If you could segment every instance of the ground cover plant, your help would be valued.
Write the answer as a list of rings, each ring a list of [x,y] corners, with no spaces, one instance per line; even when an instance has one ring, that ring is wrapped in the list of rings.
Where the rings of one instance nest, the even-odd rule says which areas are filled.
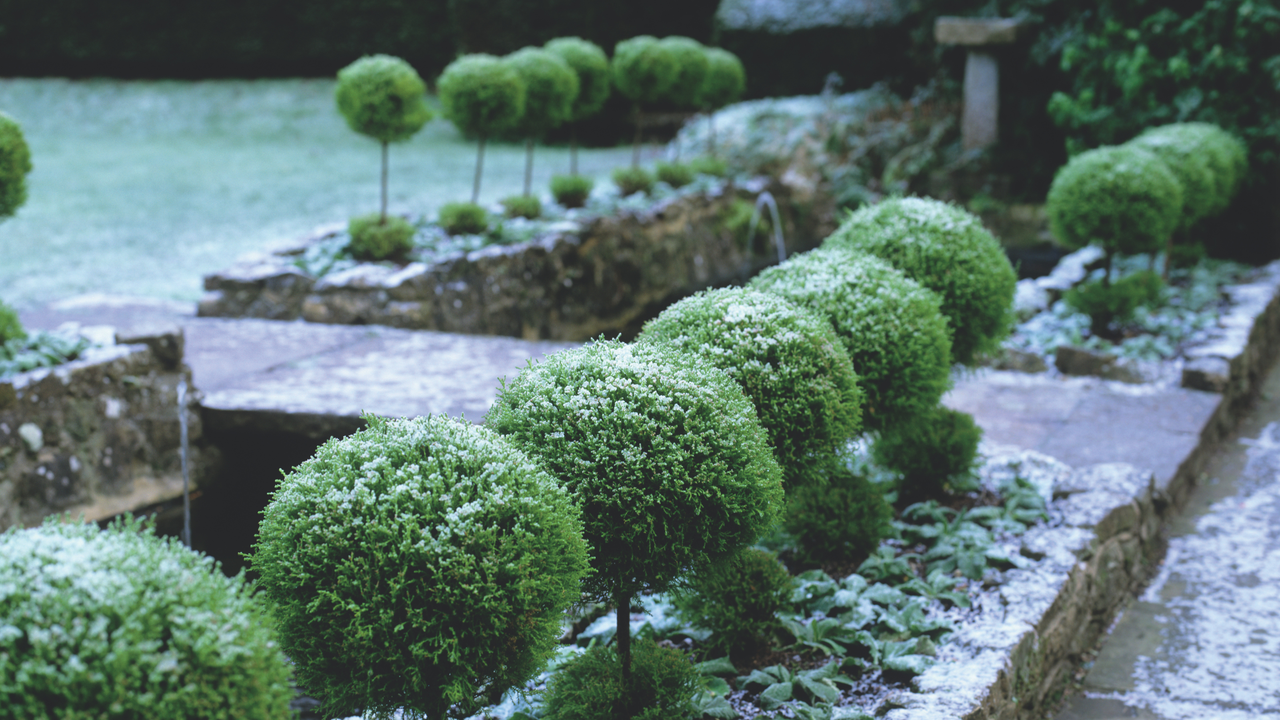
[[[226,577],[211,559],[181,546],[176,538],[163,539],[134,519],[118,520],[102,531],[96,525],[52,517],[39,527],[0,533],[0,708],[0,718],[19,720],[82,717],[144,717],[162,719],[209,717],[278,718],[288,716],[292,692],[289,663],[281,653],[262,608],[243,575]]]
[[[40,368],[57,366],[76,359],[92,345],[91,341],[79,335],[60,332],[40,331],[29,333],[23,326],[15,310],[0,299],[0,378]]]

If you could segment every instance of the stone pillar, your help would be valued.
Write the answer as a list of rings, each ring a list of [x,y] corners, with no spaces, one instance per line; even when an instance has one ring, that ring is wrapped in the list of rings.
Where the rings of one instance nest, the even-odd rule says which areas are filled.
[[[999,76],[997,59],[989,50],[989,46],[1011,43],[1016,40],[1019,22],[1009,19],[983,19],[952,17],[938,17],[935,26],[935,39],[940,44],[965,46],[969,48],[964,79],[964,102],[962,122],[962,143],[965,151],[989,147],[998,141]]]

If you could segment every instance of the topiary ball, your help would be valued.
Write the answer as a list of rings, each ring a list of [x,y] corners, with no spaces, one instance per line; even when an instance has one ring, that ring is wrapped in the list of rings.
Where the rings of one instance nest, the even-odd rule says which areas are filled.
[[[893,509],[886,500],[882,489],[860,474],[854,473],[836,456],[816,468],[822,475],[825,482],[806,484],[789,492],[784,527],[799,540],[801,557],[806,561],[819,564],[832,561],[857,563],[873,553],[882,540],[892,534]]]
[[[909,277],[938,295],[952,334],[952,359],[971,366],[980,354],[995,351],[1009,332],[1013,321],[1012,305],[1017,276],[1000,244],[985,228],[977,217],[958,207],[936,200],[917,198],[898,198],[863,208],[849,215],[823,245],[865,252],[886,260]]]
[[[1219,201],[1219,184],[1221,180],[1211,167],[1208,158],[1196,142],[1190,140],[1185,134],[1165,133],[1147,133],[1132,140],[1126,144],[1144,149],[1154,154],[1164,162],[1179,182],[1182,190],[1182,211],[1176,229],[1184,231],[1212,212]]]
[[[751,403],[728,375],[701,360],[649,344],[637,346],[601,339],[580,348],[562,351],[526,368],[516,379],[502,386],[485,422],[539,459],[567,488],[583,511],[584,535],[592,549],[594,573],[583,581],[587,596],[604,599],[649,589],[660,592],[685,573],[719,559],[756,540],[775,520],[782,501],[781,476]]]
[[[638,720],[661,720],[695,717],[693,698],[704,681],[690,661],[677,649],[658,645],[651,636],[635,640],[631,648],[631,687],[629,709],[623,683],[620,659],[615,645],[593,647],[569,661],[549,681],[544,703],[546,716],[562,720],[613,720],[631,716]]]
[[[11,340],[25,339],[27,334],[16,311],[0,299],[0,346]]]
[[[654,175],[642,168],[625,167],[613,170],[611,178],[622,196],[629,196],[638,193],[649,193],[653,188],[655,181]]]
[[[24,204],[27,198],[26,177],[33,168],[30,157],[30,152],[19,124],[11,117],[0,111],[0,220],[10,217]]]
[[[1106,146],[1079,154],[1058,170],[1049,190],[1047,204],[1052,230],[1059,241],[1073,249],[1097,242],[1109,255],[1116,253],[1133,254],[1159,251],[1182,217],[1182,188],[1168,166],[1151,152],[1135,146]]]
[[[154,718],[280,718],[288,716],[292,694],[289,663],[277,647],[275,634],[243,574],[228,579],[212,559],[185,548],[174,538],[160,538],[136,520],[116,521],[105,531],[95,525],[48,518],[41,527],[0,533],[0,717],[32,719],[119,717]]]
[[[1214,179],[1212,192],[1203,201],[1203,217],[1216,215],[1226,210],[1238,191],[1248,171],[1248,161],[1247,150],[1242,142],[1216,125],[1209,123],[1176,123],[1149,129],[1132,142],[1152,150],[1157,146],[1175,145],[1180,148],[1188,148],[1195,155],[1203,159]],[[1195,204],[1198,199],[1189,200],[1184,192],[1183,201]]]
[[[697,354],[729,374],[755,404],[756,411],[783,472],[785,485],[789,488],[802,478],[814,455],[830,453],[859,432],[862,395],[847,352],[827,319],[779,295],[743,288],[728,288],[697,293],[674,304],[646,324],[636,342],[662,343],[687,355]]]
[[[546,50],[559,56],[572,68],[577,75],[579,83],[579,91],[574,101],[569,121],[577,122],[597,114],[603,107],[611,91],[611,75],[608,57],[599,46],[589,41],[576,37],[566,37],[551,40],[544,46]]]
[[[405,61],[396,57],[380,54],[360,58],[339,71],[335,97],[339,109],[349,126],[354,130],[383,142],[394,142],[406,140],[421,129],[433,116],[425,102],[426,86],[416,71]]]
[[[936,405],[950,385],[950,335],[936,295],[877,257],[836,248],[821,248],[791,258],[762,272],[747,285],[754,289],[776,293],[820,313],[830,321],[849,354],[864,395],[862,420],[865,430],[880,430],[896,422],[904,422]]]
[[[948,489],[948,479],[972,470],[982,432],[981,428],[976,425],[971,415],[939,405],[913,423],[892,428],[881,434],[873,446],[873,456],[879,464],[902,473],[904,477],[899,490],[899,502],[907,503],[938,496]]]
[[[556,175],[551,178],[551,192],[558,203],[566,208],[579,208],[584,206],[594,187],[594,182],[590,177],[579,175]]]
[[[745,91],[746,78],[743,64],[735,54],[720,48],[703,48],[709,64],[698,97],[699,104],[707,108],[716,109],[737,101]]]
[[[711,638],[700,644],[714,651],[727,652],[732,658],[738,658],[769,645],[777,631],[783,628],[777,615],[788,607],[795,580],[774,554],[754,548],[746,548],[738,553],[690,577],[687,584],[673,591],[672,599],[680,619],[691,625],[712,631]]]
[[[498,58],[488,54],[471,54],[460,57],[445,68],[437,82],[437,89],[444,115],[463,132],[485,137],[514,129],[520,121],[525,111],[526,89],[523,81],[513,68]]]
[[[469,712],[538,672],[557,646],[564,609],[578,598],[578,581],[588,566],[578,513],[567,493],[529,457],[487,428],[443,416],[389,421],[366,415],[367,428],[345,438],[328,440],[314,455],[281,480],[266,510],[251,560],[301,687],[324,702],[325,717],[343,717],[362,710],[366,716],[389,717],[399,708],[441,719],[450,704]]]
[[[448,235],[467,234],[479,234],[487,231],[489,223],[489,213],[485,208],[477,204],[466,202],[456,202],[443,204],[438,211],[437,223]]]
[[[578,76],[567,62],[558,55],[540,48],[526,47],[503,58],[503,62],[517,74],[525,85],[526,93],[525,110],[514,130],[520,135],[529,138],[540,138],[548,131],[559,126],[571,118],[574,102],[579,92]]]
[[[401,217],[391,216],[382,217],[378,212],[351,218],[348,228],[350,239],[347,249],[357,260],[368,261],[378,261],[392,259],[402,259],[413,247],[413,238],[417,231],[413,224]]]
[[[611,65],[613,81],[621,94],[635,103],[650,104],[663,101],[680,74],[678,60],[668,47],[652,36],[643,35],[617,42]]]
[[[681,36],[668,36],[658,42],[676,61],[677,73],[672,83],[668,88],[663,99],[667,102],[679,108],[693,108],[697,106],[709,66],[709,62],[703,45],[694,39]]]
[[[534,196],[511,196],[501,201],[506,216],[512,218],[519,217],[529,219],[535,219],[541,216],[542,208],[540,200]]]

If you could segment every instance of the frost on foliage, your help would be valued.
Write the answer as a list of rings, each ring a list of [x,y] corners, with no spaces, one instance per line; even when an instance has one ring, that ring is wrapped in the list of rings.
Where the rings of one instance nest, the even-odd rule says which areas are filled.
[[[907,5],[897,0],[724,0],[717,10],[716,19],[723,28],[734,30],[760,30],[780,34],[806,29],[828,27],[870,27],[893,24],[900,21],[906,15]]]

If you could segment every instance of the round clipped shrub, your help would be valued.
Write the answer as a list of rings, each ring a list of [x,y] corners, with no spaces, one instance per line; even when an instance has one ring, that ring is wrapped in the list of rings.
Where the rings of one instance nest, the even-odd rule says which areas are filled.
[[[515,196],[506,198],[501,201],[506,217],[520,217],[530,219],[535,219],[541,216],[542,212],[541,201],[535,196],[528,195],[524,196]]]
[[[573,102],[569,122],[577,122],[593,116],[601,110],[611,91],[611,77],[609,59],[598,45],[577,37],[565,37],[551,40],[544,46],[546,50],[557,55],[567,63],[578,76],[579,91]]]
[[[1117,253],[1130,254],[1157,252],[1175,229],[1182,215],[1182,187],[1167,165],[1151,152],[1136,146],[1106,146],[1079,154],[1058,170],[1048,192],[1047,207],[1054,236],[1068,247],[1077,248],[1093,243],[1100,245],[1106,254],[1109,275],[1111,258]]]
[[[746,548],[738,553],[691,576],[687,584],[673,592],[672,598],[680,618],[688,624],[713,631],[712,637],[699,644],[715,651],[727,652],[733,658],[738,658],[769,645],[782,626],[777,614],[787,608],[794,585],[794,578],[772,553],[754,548]]]
[[[338,108],[351,129],[385,143],[406,140],[421,129],[433,116],[425,101],[426,86],[415,70],[405,61],[396,57],[380,54],[360,58],[339,71],[335,95]]]
[[[737,101],[745,90],[746,81],[744,66],[738,57],[731,52],[720,48],[703,48],[708,63],[702,86],[699,92],[699,101],[702,106],[712,109],[717,109]]]
[[[590,177],[578,175],[556,175],[551,178],[551,192],[558,203],[566,208],[580,208],[584,206],[594,186],[594,182]]]
[[[778,294],[824,315],[831,323],[848,352],[864,395],[862,421],[867,430],[880,430],[893,423],[905,421],[934,407],[950,385],[950,336],[937,296],[879,258],[837,248],[821,248],[793,257],[760,273],[748,287]]]
[[[1213,189],[1205,200],[1188,199],[1184,193],[1184,202],[1203,202],[1205,207],[1202,217],[1216,215],[1226,210],[1236,194],[1248,171],[1248,157],[1246,148],[1240,140],[1216,125],[1209,123],[1176,123],[1149,129],[1132,142],[1152,150],[1170,144],[1183,148],[1190,148],[1192,153],[1203,159],[1213,177]]]
[[[698,104],[709,66],[709,61],[703,45],[694,39],[681,36],[668,36],[658,42],[676,60],[677,70],[675,78],[665,93],[664,100],[672,105],[681,108],[695,108]]]
[[[474,205],[478,200],[482,174],[484,145],[489,137],[515,128],[525,113],[526,93],[525,84],[515,70],[498,58],[487,54],[471,54],[462,56],[448,65],[437,80],[437,92],[445,115],[461,132],[478,136],[477,159],[471,201]]]
[[[657,180],[664,182],[673,188],[685,187],[694,181],[694,171],[687,165],[676,162],[657,162],[655,166],[655,175]]]
[[[489,212],[481,206],[474,203],[468,203],[456,202],[443,204],[438,211],[438,225],[447,233],[451,235],[464,234],[477,234],[485,232],[488,228],[489,222]]]
[[[1196,143],[1190,140],[1187,136],[1173,133],[1147,133],[1132,140],[1127,144],[1147,150],[1161,159],[1179,182],[1182,190],[1182,212],[1176,229],[1185,231],[1201,219],[1208,216],[1218,203],[1220,178],[1213,170],[1207,156]]]
[[[853,472],[838,458],[833,458],[819,468],[826,482],[807,484],[789,491],[784,527],[799,540],[801,557],[808,562],[819,563],[830,561],[858,562],[873,552],[882,540],[892,533],[893,509],[886,500],[882,490],[864,476]]]
[[[627,702],[619,655],[615,645],[595,646],[571,660],[550,679],[544,701],[547,716],[561,720],[614,720],[631,716],[639,720],[667,720],[694,716],[693,698],[702,682],[701,676],[685,656],[677,649],[658,645],[651,637],[636,641],[632,648],[630,707]]]
[[[292,694],[289,663],[276,645],[276,637],[243,575],[227,578],[211,558],[190,551],[173,538],[163,539],[133,520],[116,521],[104,532],[95,525],[49,519],[40,527],[24,530],[11,529],[0,536],[0,717],[39,720],[61,718],[287,718]]]
[[[829,454],[858,433],[862,396],[847,351],[825,318],[780,296],[743,288],[729,288],[701,292],[673,304],[645,326],[637,341],[662,343],[687,355],[698,354],[730,375],[753,402],[784,475],[788,490],[802,478],[814,455]]]
[[[325,717],[344,717],[359,711],[382,718],[401,708],[441,719],[450,705],[469,712],[537,673],[557,647],[563,611],[578,598],[578,583],[587,563],[578,512],[567,493],[534,461],[488,428],[444,416],[392,421],[366,415],[367,428],[345,438],[327,441],[314,455],[281,480],[265,512],[252,562],[301,688],[324,701]]]
[[[700,156],[691,160],[687,163],[688,167],[696,174],[700,174],[715,177],[725,177],[728,173],[727,163],[722,160],[709,156]]]
[[[379,261],[389,259],[402,259],[413,247],[413,237],[416,233],[416,228],[406,219],[396,216],[382,216],[377,213],[352,218],[348,227],[350,238],[348,249],[357,260]]]
[[[545,133],[569,120],[572,114],[574,101],[579,91],[578,75],[560,55],[535,47],[526,47],[503,58],[502,62],[510,68],[519,76],[525,87],[525,102],[524,111],[513,130],[522,137],[541,138]]]
[[[938,295],[952,334],[952,359],[967,365],[974,364],[978,355],[996,350],[1009,332],[1013,321],[1012,304],[1017,276],[1001,246],[975,215],[948,203],[924,198],[898,198],[863,208],[849,215],[824,244],[868,253],[886,260],[909,277]]]
[[[873,445],[873,456],[878,463],[902,473],[904,477],[899,489],[899,502],[911,502],[937,496],[948,489],[948,479],[971,471],[983,432],[975,423],[971,415],[939,405],[916,422],[889,429],[883,432]]]
[[[530,367],[502,387],[485,423],[537,457],[568,489],[583,511],[584,535],[592,550],[594,573],[583,581],[584,592],[591,598],[613,598],[647,589],[661,591],[685,573],[719,559],[756,540],[775,520],[782,498],[779,471],[751,403],[728,375],[703,361],[654,344],[634,346],[601,339],[580,348],[561,351]]]
[[[0,111],[0,220],[14,215],[27,199],[26,177],[32,170],[30,151],[20,127],[16,120]]]
[[[623,96],[638,104],[651,104],[664,100],[680,74],[679,60],[671,51],[670,47],[652,36],[642,35],[618,42],[615,49],[611,65],[613,82]]]
[[[656,180],[653,175],[645,169],[637,167],[625,167],[616,169],[612,172],[612,179],[622,195],[627,196],[637,193],[648,193],[652,190]]]
[[[22,324],[16,311],[2,300],[0,300],[0,345],[2,345],[10,340],[21,339],[25,339],[27,334]]]

